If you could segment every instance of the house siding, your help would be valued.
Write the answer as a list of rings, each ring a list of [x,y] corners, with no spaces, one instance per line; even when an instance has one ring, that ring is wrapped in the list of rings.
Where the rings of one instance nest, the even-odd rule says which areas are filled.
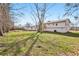
[[[69,31],[70,29],[70,25],[68,24],[70,24],[68,20],[60,22],[55,22],[51,23],[50,21],[50,23],[46,23],[45,26],[44,31],[48,31],[55,32],[53,31],[64,33]]]
[[[70,24],[69,20],[61,20],[63,21],[50,22],[44,23],[44,31],[54,32],[54,31],[58,32],[65,33],[69,31],[71,27],[70,28]],[[35,27],[37,26],[33,26],[25,29],[28,30],[35,30],[35,32],[38,28],[37,27],[39,26]]]

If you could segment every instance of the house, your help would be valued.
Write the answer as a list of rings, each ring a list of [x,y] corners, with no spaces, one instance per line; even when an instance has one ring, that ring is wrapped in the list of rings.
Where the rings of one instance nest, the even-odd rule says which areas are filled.
[[[71,27],[71,29],[69,30],[75,31],[79,31],[79,27]]]
[[[69,19],[63,19],[65,20],[61,20],[53,21],[54,22],[49,21],[45,23],[44,24],[44,31],[57,32],[65,33],[69,31],[71,27],[70,24],[71,23]]]
[[[37,30],[36,26],[32,25],[34,26],[24,27],[25,30],[33,31],[36,31]]]
[[[62,20],[50,21],[49,21],[45,23],[44,24],[44,31],[55,32],[59,32],[64,33],[68,32],[71,28],[70,24],[71,26],[71,23],[69,19],[64,19]],[[35,26],[31,26],[27,28],[26,26],[25,29],[26,30],[30,30],[35,31],[39,28],[37,28],[38,26],[39,25]]]

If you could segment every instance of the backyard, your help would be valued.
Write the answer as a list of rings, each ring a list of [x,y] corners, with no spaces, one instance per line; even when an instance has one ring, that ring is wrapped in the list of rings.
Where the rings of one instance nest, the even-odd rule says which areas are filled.
[[[0,36],[0,55],[15,55],[28,56],[26,55],[33,56],[31,55],[38,56],[66,56],[64,55],[70,56],[75,55],[73,56],[79,55],[79,33],[78,31],[76,32],[60,33],[59,33],[51,32],[53,33],[47,32],[40,33],[33,31],[28,31],[14,30],[16,31],[11,31],[9,32],[4,34],[4,36]]]

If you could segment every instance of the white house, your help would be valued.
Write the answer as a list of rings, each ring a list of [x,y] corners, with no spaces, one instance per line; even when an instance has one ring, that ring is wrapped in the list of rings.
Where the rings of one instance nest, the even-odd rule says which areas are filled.
[[[53,21],[54,22],[49,21],[44,24],[44,31],[57,32],[65,33],[69,31],[71,27],[70,28],[70,23],[71,23],[69,19],[63,19],[65,20],[61,20]]]
[[[45,23],[44,24],[44,31],[55,32],[59,32],[64,33],[68,32],[71,28],[70,24],[71,26],[71,23],[69,19],[64,19],[62,20],[50,21],[49,21]],[[26,28],[28,27],[25,27],[26,30],[31,30],[35,31],[39,28],[36,28],[39,26],[35,27],[37,26],[29,26],[31,27]]]

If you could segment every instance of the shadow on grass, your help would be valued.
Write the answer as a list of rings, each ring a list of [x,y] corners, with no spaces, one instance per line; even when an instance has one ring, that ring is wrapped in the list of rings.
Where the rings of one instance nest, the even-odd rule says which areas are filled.
[[[7,53],[9,50],[13,50],[13,47],[16,47],[16,50],[19,46],[16,45],[22,44],[26,43],[29,39],[33,39],[37,35],[37,33],[34,33],[27,38],[23,40],[21,40],[16,42],[13,42],[14,43],[6,44],[6,46],[7,48],[0,52],[0,55],[7,55]],[[17,55],[18,53],[14,53],[14,55]],[[5,46],[5,45],[4,45]],[[17,46],[17,47],[16,46]]]
[[[79,33],[75,33],[71,32],[64,33],[54,32],[42,32],[45,33],[49,33],[54,34],[67,36],[72,37],[79,37]]]
[[[27,51],[26,50],[25,56],[29,55],[28,56],[31,54],[30,53],[30,52],[35,44],[39,38],[39,35],[36,35],[38,36],[34,36],[36,37],[31,45]]]

